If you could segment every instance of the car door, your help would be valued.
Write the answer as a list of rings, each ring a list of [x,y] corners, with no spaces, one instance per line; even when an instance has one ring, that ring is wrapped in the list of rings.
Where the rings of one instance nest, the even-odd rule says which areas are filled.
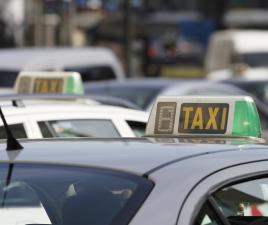
[[[263,224],[268,224],[268,160],[262,160],[257,162],[245,163],[236,166],[223,169],[210,175],[206,178],[200,181],[193,189],[185,201],[179,214],[177,224],[212,225],[239,225],[248,224],[252,225]]]

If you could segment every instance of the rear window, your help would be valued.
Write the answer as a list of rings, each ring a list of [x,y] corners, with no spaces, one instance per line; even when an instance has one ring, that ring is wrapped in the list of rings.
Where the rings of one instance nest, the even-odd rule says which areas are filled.
[[[110,120],[91,119],[89,120],[83,119],[81,120],[64,120],[46,121],[38,122],[39,127],[44,138],[59,137],[92,137],[111,138],[115,138],[120,137],[120,135],[117,130],[112,121]]]
[[[116,79],[116,76],[113,70],[110,66],[98,66],[90,67],[82,66],[80,67],[67,67],[63,70],[66,71],[72,71],[79,72],[81,75],[83,81],[102,80]]]
[[[20,71],[4,70],[0,70],[0,87],[13,87],[15,83],[15,81],[19,72]]]
[[[50,224],[73,225],[124,225],[128,223],[152,189],[153,185],[149,180],[138,176],[124,173],[105,170],[62,166],[21,164],[1,164],[0,169],[0,205],[1,223],[8,225],[24,224]],[[8,178],[5,177],[9,174]]]
[[[23,124],[21,123],[19,124],[9,124],[9,127],[11,131],[15,138],[19,139],[26,138],[27,138],[26,132]],[[5,126],[0,126],[0,139],[7,139],[6,131],[4,127]]]

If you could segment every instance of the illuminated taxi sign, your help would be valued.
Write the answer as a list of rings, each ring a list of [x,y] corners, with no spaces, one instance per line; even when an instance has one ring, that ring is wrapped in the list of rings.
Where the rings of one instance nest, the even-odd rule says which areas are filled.
[[[232,97],[228,96],[226,97],[186,96],[180,97],[162,97],[158,98],[152,109],[146,131],[146,136],[168,136],[172,137],[187,136],[217,136],[240,137],[253,137],[257,138],[261,137],[260,121],[255,104],[251,97],[238,96]]]
[[[17,79],[15,83],[15,92],[23,94],[27,93],[46,94],[55,94],[59,93],[70,94],[84,94],[82,79],[80,74],[76,72],[42,72],[44,71],[30,72],[24,71],[19,74]]]

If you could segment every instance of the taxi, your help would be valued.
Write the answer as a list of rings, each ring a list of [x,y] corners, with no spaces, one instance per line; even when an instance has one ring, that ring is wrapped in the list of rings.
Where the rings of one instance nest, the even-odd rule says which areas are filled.
[[[155,103],[150,115],[144,138],[94,139],[60,139],[24,140],[19,142],[12,138],[8,139],[7,145],[2,141],[0,145],[0,212],[2,224],[11,225],[19,224],[88,225],[142,225],[146,224],[165,225],[249,225],[267,224],[268,216],[268,148],[261,137],[261,129],[257,111],[252,98],[244,96],[236,97],[206,97],[160,97]]]
[[[83,95],[83,86],[80,74],[73,72],[32,72],[26,71],[20,73],[15,84],[14,91],[19,95],[0,96],[0,104],[8,122],[16,138],[40,138],[63,137],[134,137],[143,135],[149,114],[143,111],[103,104],[93,98],[89,97]],[[0,138],[5,138],[3,123],[0,122]]]

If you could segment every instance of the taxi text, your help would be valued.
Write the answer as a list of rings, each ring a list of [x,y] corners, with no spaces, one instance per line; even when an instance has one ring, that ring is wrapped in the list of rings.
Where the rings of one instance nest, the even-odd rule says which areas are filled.
[[[229,105],[225,103],[185,103],[181,105],[179,124],[179,132],[182,133],[216,134],[225,134],[227,127],[228,116],[229,110]]]

